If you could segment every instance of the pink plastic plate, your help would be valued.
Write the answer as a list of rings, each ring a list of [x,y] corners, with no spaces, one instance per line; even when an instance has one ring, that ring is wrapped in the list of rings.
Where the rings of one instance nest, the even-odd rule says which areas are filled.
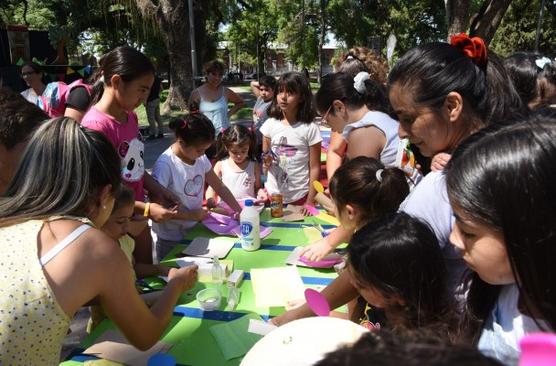
[[[519,366],[547,366],[556,364],[556,335],[545,333],[533,333],[522,338],[520,342],[521,353]]]
[[[310,308],[316,315],[321,316],[328,316],[330,313],[330,308],[328,303],[325,297],[319,292],[313,289],[306,289],[304,293],[307,303]]]

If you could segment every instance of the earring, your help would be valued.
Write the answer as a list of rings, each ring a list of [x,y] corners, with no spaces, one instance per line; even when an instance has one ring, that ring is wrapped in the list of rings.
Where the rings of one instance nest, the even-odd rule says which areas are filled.
[[[105,211],[107,207],[106,206],[106,205],[103,205],[102,207]]]

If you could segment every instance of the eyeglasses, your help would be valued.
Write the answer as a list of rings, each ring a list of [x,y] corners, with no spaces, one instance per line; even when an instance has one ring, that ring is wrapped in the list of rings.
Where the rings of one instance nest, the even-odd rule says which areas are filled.
[[[35,74],[35,72],[33,71],[29,72],[22,72],[21,75],[22,77],[29,76]]]
[[[332,103],[325,113],[321,118],[321,122],[320,122],[322,126],[326,127],[330,127],[327,121],[327,118],[333,106],[333,104]]]

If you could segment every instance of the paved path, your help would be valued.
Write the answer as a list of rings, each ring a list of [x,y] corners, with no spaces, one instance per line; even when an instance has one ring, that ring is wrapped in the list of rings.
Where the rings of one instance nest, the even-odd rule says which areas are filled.
[[[71,351],[79,346],[81,342],[86,336],[86,328],[89,316],[89,312],[87,308],[82,308],[75,316],[71,324],[71,333],[65,338],[62,349],[61,360],[64,360],[71,352]],[[159,156],[173,143],[175,138],[173,132],[166,127],[164,138],[147,141],[145,143],[145,152],[144,157],[146,170],[151,172],[153,166]],[[244,99],[248,107],[254,107],[255,99],[252,93],[246,92],[241,88],[232,87],[230,88]],[[240,122],[250,123],[250,120],[240,120],[236,122]]]

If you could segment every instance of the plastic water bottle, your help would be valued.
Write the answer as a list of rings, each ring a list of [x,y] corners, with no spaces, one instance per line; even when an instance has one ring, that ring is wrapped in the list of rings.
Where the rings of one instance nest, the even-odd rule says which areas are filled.
[[[224,279],[224,272],[222,267],[217,256],[214,256],[213,260],[212,273],[212,279],[213,283],[218,284],[222,284],[222,283]]]
[[[260,248],[260,218],[258,213],[254,206],[253,200],[245,200],[245,206],[240,215],[240,222],[241,244],[242,248],[247,251],[252,251],[256,250]]]

